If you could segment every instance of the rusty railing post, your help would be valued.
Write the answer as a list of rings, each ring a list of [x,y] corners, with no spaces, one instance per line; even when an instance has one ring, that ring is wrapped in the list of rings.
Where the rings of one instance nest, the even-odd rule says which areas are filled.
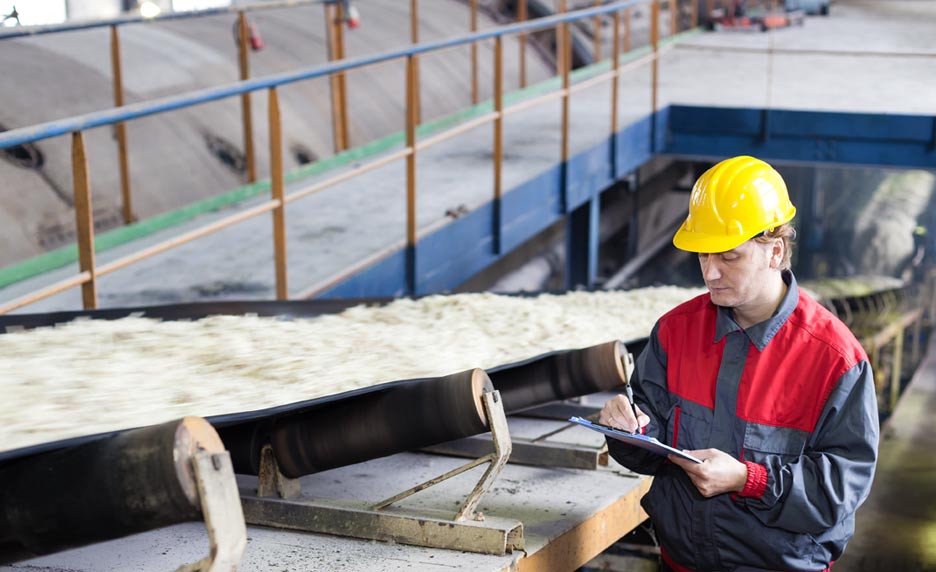
[[[628,6],[625,10],[624,25],[625,26],[624,33],[624,52],[631,52],[631,7]]]
[[[563,61],[565,56],[564,41],[564,24],[557,24],[555,32],[556,56],[556,74],[561,75],[565,67]],[[566,12],[566,0],[558,0],[557,14],[563,14]]]
[[[349,148],[349,142],[345,82],[345,75],[343,71],[329,75],[332,109],[332,121],[334,148],[336,154]],[[328,52],[328,61],[339,61],[344,58],[344,44],[342,23],[343,9],[340,2],[335,4],[324,4]]]
[[[678,31],[678,18],[679,4],[678,0],[669,0],[670,24],[670,36],[675,36]]]
[[[414,55],[410,54],[407,58],[406,75],[406,123],[405,132],[406,142],[409,152],[406,158],[406,244],[406,278],[408,293],[416,294],[416,256],[417,236],[416,203],[416,137],[418,89],[417,62]]]
[[[126,127],[125,122],[120,122],[115,125],[115,131],[118,144],[118,160],[120,177],[122,204],[122,215],[124,224],[130,224],[136,220],[132,208],[132,201],[127,142]],[[122,107],[124,103],[124,94],[122,78],[122,70],[118,29],[117,25],[111,25],[111,55],[114,101],[115,107]]]
[[[471,101],[474,106],[479,102],[478,71],[478,47],[477,42],[471,42]],[[471,0],[470,5],[470,31],[475,34],[478,29],[478,0]]]
[[[569,211],[568,198],[568,162],[570,151],[569,133],[570,121],[570,100],[571,90],[570,72],[572,65],[572,51],[570,31],[568,22],[563,22],[560,26],[562,53],[560,60],[562,64],[562,101],[561,148],[562,195],[562,213]],[[561,13],[566,14],[566,0],[560,0]]]
[[[599,15],[595,15],[592,20],[593,28],[594,57],[593,64],[601,61],[601,16]],[[594,0],[594,7],[600,7],[602,3],[602,0]]]
[[[415,122],[416,126],[421,123],[421,100],[419,90],[419,61],[418,56],[412,54],[413,78],[413,84],[416,89],[413,109]],[[411,0],[411,43],[416,46],[419,42],[418,0]]]
[[[269,129],[271,172],[271,192],[272,198],[279,203],[272,211],[274,244],[274,254],[276,289],[277,300],[288,300],[287,261],[284,190],[284,167],[282,143],[281,115],[277,87],[270,87],[268,104],[269,118]]]
[[[243,132],[247,171],[247,180],[251,183],[256,182],[256,167],[253,136],[251,100],[251,95],[248,91],[241,95]],[[241,9],[238,13],[238,47],[240,80],[245,80],[249,78],[249,65],[248,50],[249,30],[245,12]]]
[[[88,164],[82,132],[78,131],[72,133],[72,160],[74,203],[79,264],[79,271],[88,272],[90,276],[88,280],[82,284],[82,300],[83,308],[87,310],[97,308],[96,274],[95,263],[93,216]]]
[[[894,345],[890,384],[890,391],[889,410],[893,412],[898,402],[900,394],[903,362],[903,349],[905,333],[905,329],[901,326],[897,330],[893,341]]]
[[[494,62],[494,109],[495,113],[493,134],[494,186],[493,221],[493,234],[492,247],[494,255],[499,255],[502,250],[501,232],[502,228],[502,180],[503,146],[503,38],[500,34],[495,39]]]
[[[527,86],[526,61],[527,32],[519,32],[519,82],[521,89]],[[529,0],[518,0],[518,21],[523,22],[527,20],[528,16],[527,4]]]

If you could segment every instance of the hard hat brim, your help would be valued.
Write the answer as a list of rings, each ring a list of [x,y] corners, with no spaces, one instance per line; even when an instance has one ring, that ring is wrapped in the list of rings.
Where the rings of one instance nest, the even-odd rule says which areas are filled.
[[[713,236],[690,232],[680,228],[674,236],[673,241],[674,246],[680,250],[697,253],[717,253],[729,251],[739,246],[751,238],[744,236]]]
[[[749,236],[743,235],[711,235],[687,231],[684,223],[673,237],[673,244],[680,250],[697,253],[717,253],[729,251],[767,230],[788,223],[795,217],[796,209],[792,207],[788,216],[783,220],[773,224],[769,227],[759,229]]]

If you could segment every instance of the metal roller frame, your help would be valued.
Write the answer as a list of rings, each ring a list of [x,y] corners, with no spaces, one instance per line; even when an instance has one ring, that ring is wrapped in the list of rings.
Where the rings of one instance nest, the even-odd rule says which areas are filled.
[[[203,418],[187,417],[180,420],[111,435],[76,446],[18,459],[0,468],[0,507],[0,565],[188,521],[204,519],[208,530],[211,548],[209,556],[184,568],[189,571],[235,571],[246,545],[246,530],[230,459],[214,429]]]
[[[354,503],[319,500],[303,496],[299,481],[283,475],[272,447],[265,445],[261,459],[260,476],[256,492],[242,489],[241,496],[247,521],[253,524],[335,535],[497,555],[524,548],[523,524],[515,520],[485,516],[475,511],[481,499],[506,464],[511,452],[511,442],[501,399],[498,392],[487,388],[481,397],[485,420],[490,427],[494,448],[493,452],[391,497],[375,503]],[[487,462],[488,468],[454,514],[430,514],[424,508],[415,513],[393,505],[417,493]]]

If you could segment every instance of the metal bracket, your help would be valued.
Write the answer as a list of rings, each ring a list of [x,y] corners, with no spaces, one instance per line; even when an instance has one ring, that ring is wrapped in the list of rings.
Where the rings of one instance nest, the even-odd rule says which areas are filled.
[[[523,465],[597,470],[600,466],[608,466],[609,458],[606,443],[598,447],[578,444],[547,442],[546,440],[575,426],[571,424],[566,425],[533,438],[512,438],[512,453],[509,462]],[[589,405],[581,402],[581,397],[578,401],[568,400],[544,405],[517,413],[513,417],[566,421],[572,416],[597,418],[602,406]],[[467,457],[476,457],[490,452],[491,443],[479,435],[424,448],[423,451],[438,454]],[[625,350],[620,357],[622,371],[624,379],[630,379],[635,366],[633,355]]]
[[[193,455],[191,462],[198,489],[202,512],[209,537],[210,551],[208,556],[197,562],[178,568],[176,572],[235,572],[246,547],[246,527],[230,456],[227,451],[215,453],[201,450]]]
[[[482,394],[482,400],[494,442],[494,452],[375,504],[332,500],[315,500],[302,498],[297,481],[281,476],[272,450],[261,455],[260,485],[256,496],[242,493],[241,498],[247,522],[260,525],[367,539],[391,541],[407,544],[499,555],[524,548],[523,524],[511,519],[486,516],[476,510],[478,504],[506,463],[512,449],[506,418],[498,391]],[[423,509],[417,514],[391,505],[416,493],[485,463],[489,465],[482,477],[461,505],[454,518]]]

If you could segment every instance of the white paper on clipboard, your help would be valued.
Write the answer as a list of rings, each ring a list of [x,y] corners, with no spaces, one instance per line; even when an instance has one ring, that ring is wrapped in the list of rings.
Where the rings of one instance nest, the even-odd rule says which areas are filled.
[[[573,416],[569,421],[599,432],[615,439],[632,445],[659,455],[665,456],[672,454],[697,463],[703,463],[700,459],[682,451],[664,444],[652,437],[628,432],[597,424],[582,418]]]

